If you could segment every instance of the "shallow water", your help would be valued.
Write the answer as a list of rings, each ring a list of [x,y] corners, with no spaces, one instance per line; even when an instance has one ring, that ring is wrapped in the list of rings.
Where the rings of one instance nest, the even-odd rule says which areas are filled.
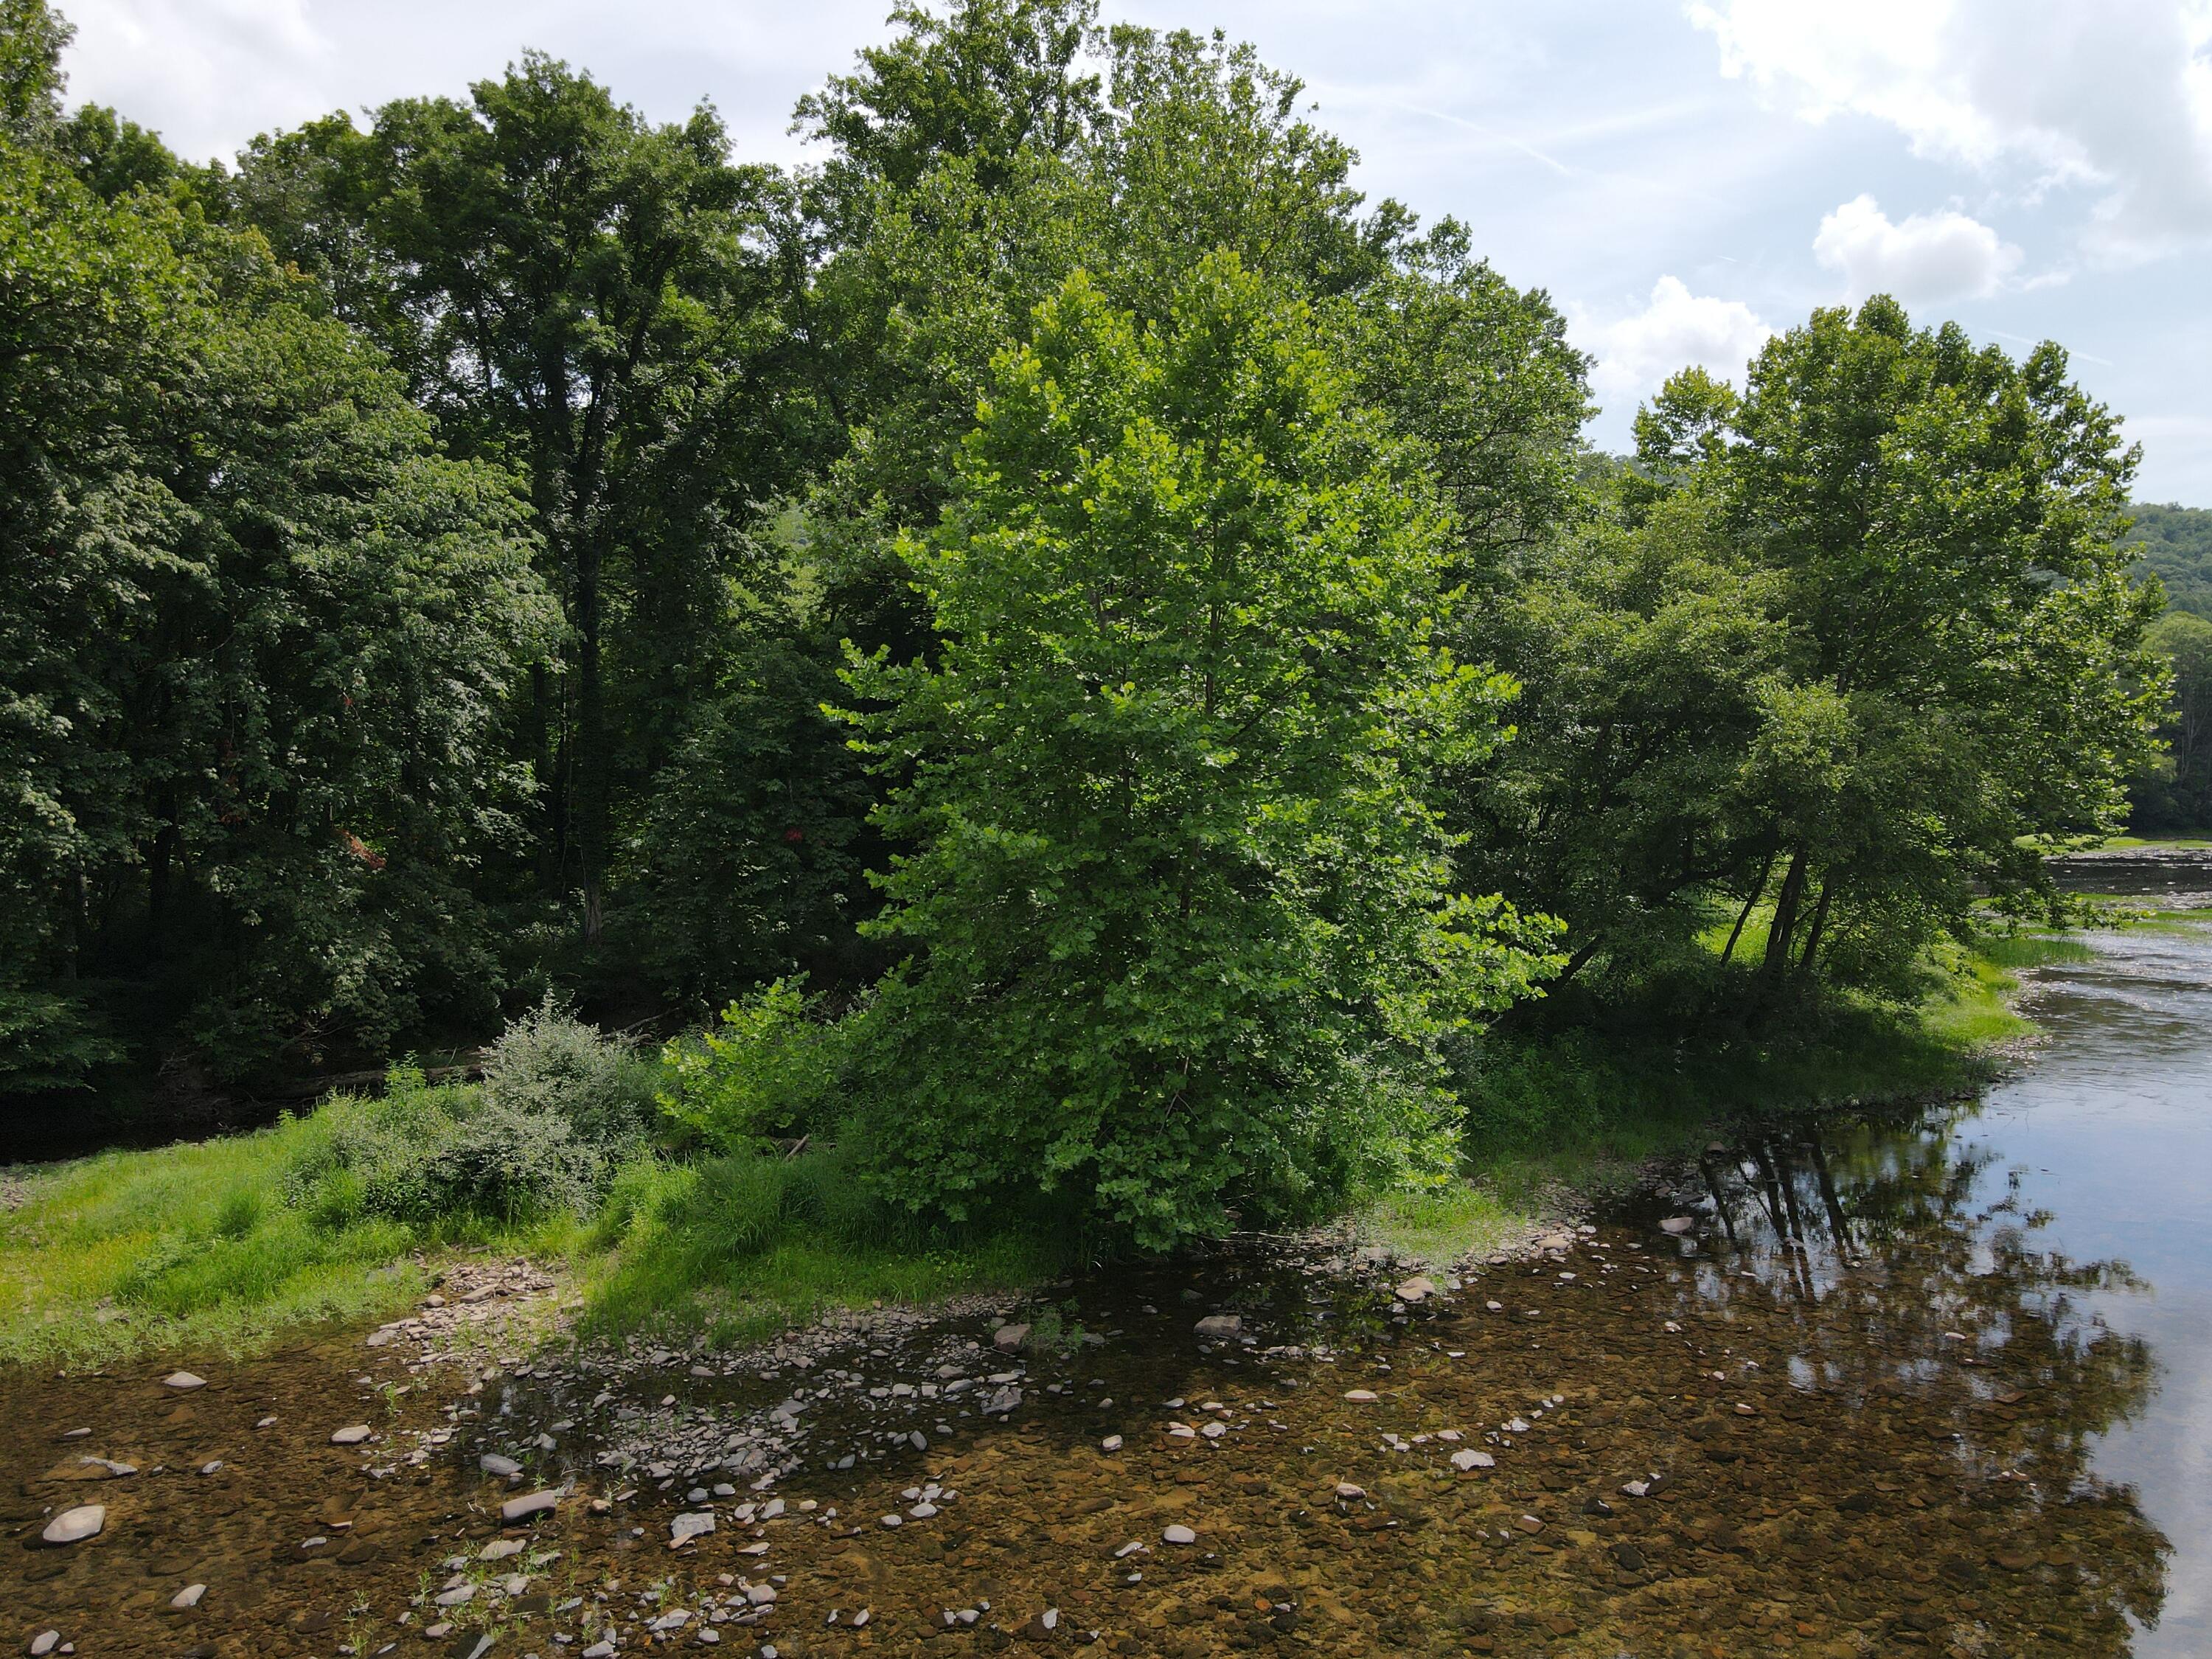
[[[518,1352],[427,1365],[404,1331],[374,1349],[343,1333],[246,1366],[192,1361],[210,1386],[182,1396],[160,1384],[167,1363],[102,1377],[0,1379],[1,1606],[19,1641],[53,1628],[82,1652],[426,1653],[574,1655],[610,1631],[625,1655],[657,1644],[795,1656],[1099,1644],[1115,1653],[1730,1655],[1908,1652],[2165,1656],[2212,1653],[2212,928],[2093,937],[2094,960],[2045,971],[2031,991],[2050,1041],[2016,1074],[1974,1101],[1719,1144],[1541,1261],[1493,1267],[1429,1299],[1393,1304],[1388,1272],[1348,1279],[1303,1256],[1261,1247],[1054,1291],[1065,1351],[1004,1358],[980,1315],[925,1324],[866,1318],[823,1348],[742,1371],[689,1354],[644,1351],[595,1368]],[[574,1492],[495,1565],[473,1559],[501,1534],[497,1503],[544,1483]],[[101,1536],[67,1549],[29,1549],[51,1511],[89,1500],[109,1506]],[[714,1513],[715,1532],[671,1552],[677,1513]],[[71,1481],[87,1454],[137,1466],[131,1476]],[[1239,1314],[1238,1340],[1202,1343],[1196,1320]],[[376,1437],[358,1450],[329,1443],[332,1429],[361,1421]],[[486,1450],[526,1466],[514,1483],[477,1469]],[[469,1601],[434,1606],[463,1555]],[[210,1586],[198,1608],[167,1610],[187,1583]]]

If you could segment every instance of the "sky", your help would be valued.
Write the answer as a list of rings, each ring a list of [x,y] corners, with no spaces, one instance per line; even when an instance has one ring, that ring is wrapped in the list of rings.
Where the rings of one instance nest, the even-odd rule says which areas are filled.
[[[2046,337],[2068,348],[2077,379],[2120,414],[2143,453],[2136,496],[2212,508],[2212,0],[1104,0],[1108,20],[1228,32],[1304,81],[1320,120],[1359,149],[1362,188],[1470,225],[1477,248],[1515,283],[1547,289],[1595,361],[1595,443],[1625,448],[1634,409],[1670,371],[1692,362],[1737,379],[1763,338],[1821,307],[1892,292],[1923,322],[1948,318],[2014,354]],[[72,99],[112,104],[194,159],[231,155],[257,134],[402,95],[464,93],[531,46],[569,60],[655,118],[676,119],[704,98],[721,111],[741,159],[803,163],[809,152],[787,130],[793,101],[884,33],[889,0],[58,0],[79,32],[66,59]]]

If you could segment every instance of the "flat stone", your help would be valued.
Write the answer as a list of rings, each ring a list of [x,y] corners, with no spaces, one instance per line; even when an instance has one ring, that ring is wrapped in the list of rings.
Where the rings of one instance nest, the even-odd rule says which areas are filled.
[[[27,1645],[27,1652],[35,1659],[43,1659],[58,1645],[61,1638],[58,1630],[48,1629],[34,1636]]]
[[[331,1434],[330,1443],[340,1446],[350,1446],[361,1444],[372,1437],[374,1431],[370,1425],[362,1423],[343,1427]]]
[[[479,1470],[499,1478],[511,1478],[521,1474],[521,1466],[514,1460],[497,1454],[487,1453],[478,1456]]]
[[[1162,1533],[1164,1541],[1171,1545],[1188,1546],[1194,1544],[1198,1538],[1193,1528],[1180,1523],[1168,1525]]]
[[[1355,1403],[1374,1403],[1379,1401],[1379,1395],[1372,1390],[1357,1389],[1345,1392],[1343,1397],[1346,1401]]]
[[[106,1515],[105,1505],[89,1504],[78,1506],[64,1511],[49,1522],[41,1534],[43,1542],[53,1546],[68,1546],[94,1537],[104,1528]]]
[[[1495,1459],[1491,1454],[1473,1449],[1462,1449],[1454,1453],[1449,1461],[1454,1468],[1463,1472],[1495,1467]]]
[[[1195,1328],[1196,1334],[1202,1339],[1217,1340],[1234,1339],[1242,1334],[1243,1323],[1241,1316],[1234,1314],[1217,1313],[1198,1320]]]
[[[715,1516],[710,1511],[679,1513],[671,1523],[671,1547],[679,1547],[700,1536],[713,1533],[716,1527]]]
[[[1395,1286],[1394,1294],[1399,1300],[1410,1304],[1421,1302],[1437,1292],[1437,1287],[1433,1280],[1425,1275],[1417,1275]]]
[[[179,1590],[171,1600],[168,1605],[173,1610],[185,1611],[196,1607],[205,1595],[208,1587],[204,1583],[192,1583]]]
[[[1124,1442],[1123,1437],[1117,1434],[1105,1437],[1101,1443],[1101,1450],[1109,1453],[1118,1451],[1122,1448]]]
[[[506,1501],[501,1505],[500,1516],[502,1524],[514,1524],[554,1510],[561,1497],[557,1491],[542,1490]]]
[[[1693,1230],[1695,1224],[1693,1217],[1684,1215],[1664,1218],[1659,1224],[1662,1231],[1674,1236],[1685,1236]]]
[[[164,1385],[172,1389],[186,1392],[198,1389],[206,1386],[205,1379],[188,1371],[179,1370],[171,1374],[163,1379]]]
[[[1031,1327],[1026,1323],[1011,1323],[1000,1326],[993,1334],[994,1346],[998,1351],[1009,1353],[1018,1352],[1022,1348],[1030,1334]]]
[[[478,1558],[481,1561],[494,1562],[508,1559],[522,1553],[528,1546],[521,1540],[500,1539],[489,1542],[479,1552]]]

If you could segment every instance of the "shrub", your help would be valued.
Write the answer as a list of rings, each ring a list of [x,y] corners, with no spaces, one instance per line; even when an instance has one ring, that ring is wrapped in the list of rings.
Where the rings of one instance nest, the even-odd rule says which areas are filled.
[[[758,1148],[770,1137],[811,1133],[821,1127],[834,1101],[843,1066],[846,1029],[818,1018],[821,998],[807,996],[799,981],[779,979],[747,998],[732,1003],[720,1016],[720,1029],[670,1042],[664,1048],[660,1106],[669,1116],[717,1150],[732,1152]]]
[[[487,1054],[482,1075],[484,1103],[514,1120],[543,1114],[562,1121],[577,1140],[611,1152],[626,1148],[642,1138],[653,1119],[658,1070],[623,1037],[609,1036],[564,1010],[550,991],[539,1005],[510,1023]]]
[[[471,1218],[515,1222],[563,1212],[583,1213],[605,1184],[611,1162],[605,1146],[579,1133],[568,1117],[466,1085],[428,1086],[416,1068],[393,1067],[381,1098],[342,1097],[326,1103],[308,1121],[283,1183],[286,1201],[325,1229],[347,1226],[370,1216],[425,1225]]]

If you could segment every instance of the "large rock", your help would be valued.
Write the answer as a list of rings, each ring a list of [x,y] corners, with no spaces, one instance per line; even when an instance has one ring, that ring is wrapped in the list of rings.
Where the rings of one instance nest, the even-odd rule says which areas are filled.
[[[671,1548],[678,1547],[697,1537],[714,1532],[716,1528],[715,1516],[711,1511],[678,1513],[671,1525]]]
[[[1026,1323],[1009,1323],[1000,1327],[993,1334],[994,1346],[1000,1352],[1011,1353],[1020,1351],[1030,1334],[1031,1327]]]
[[[362,1444],[372,1437],[374,1431],[370,1425],[363,1424],[343,1426],[330,1436],[330,1443],[339,1446],[353,1446]]]
[[[207,1385],[204,1379],[188,1371],[179,1370],[163,1378],[164,1385],[174,1390],[186,1392],[198,1389]]]
[[[41,1534],[43,1541],[51,1546],[68,1546],[89,1539],[98,1534],[104,1528],[106,1515],[104,1504],[87,1504],[64,1510],[47,1524]]]
[[[1437,1287],[1433,1280],[1425,1275],[1417,1275],[1396,1285],[1394,1292],[1397,1299],[1411,1304],[1423,1301],[1436,1292]]]
[[[1243,1328],[1241,1316],[1234,1314],[1217,1313],[1205,1317],[1197,1322],[1195,1330],[1199,1338],[1212,1340],[1231,1340],[1240,1336]]]
[[[556,1508],[561,1495],[557,1491],[542,1490],[505,1501],[501,1506],[500,1517],[502,1524],[515,1524],[552,1511]]]
[[[478,1462],[480,1469],[483,1472],[499,1478],[512,1478],[521,1474],[521,1465],[514,1460],[497,1454],[487,1453],[480,1455]]]

